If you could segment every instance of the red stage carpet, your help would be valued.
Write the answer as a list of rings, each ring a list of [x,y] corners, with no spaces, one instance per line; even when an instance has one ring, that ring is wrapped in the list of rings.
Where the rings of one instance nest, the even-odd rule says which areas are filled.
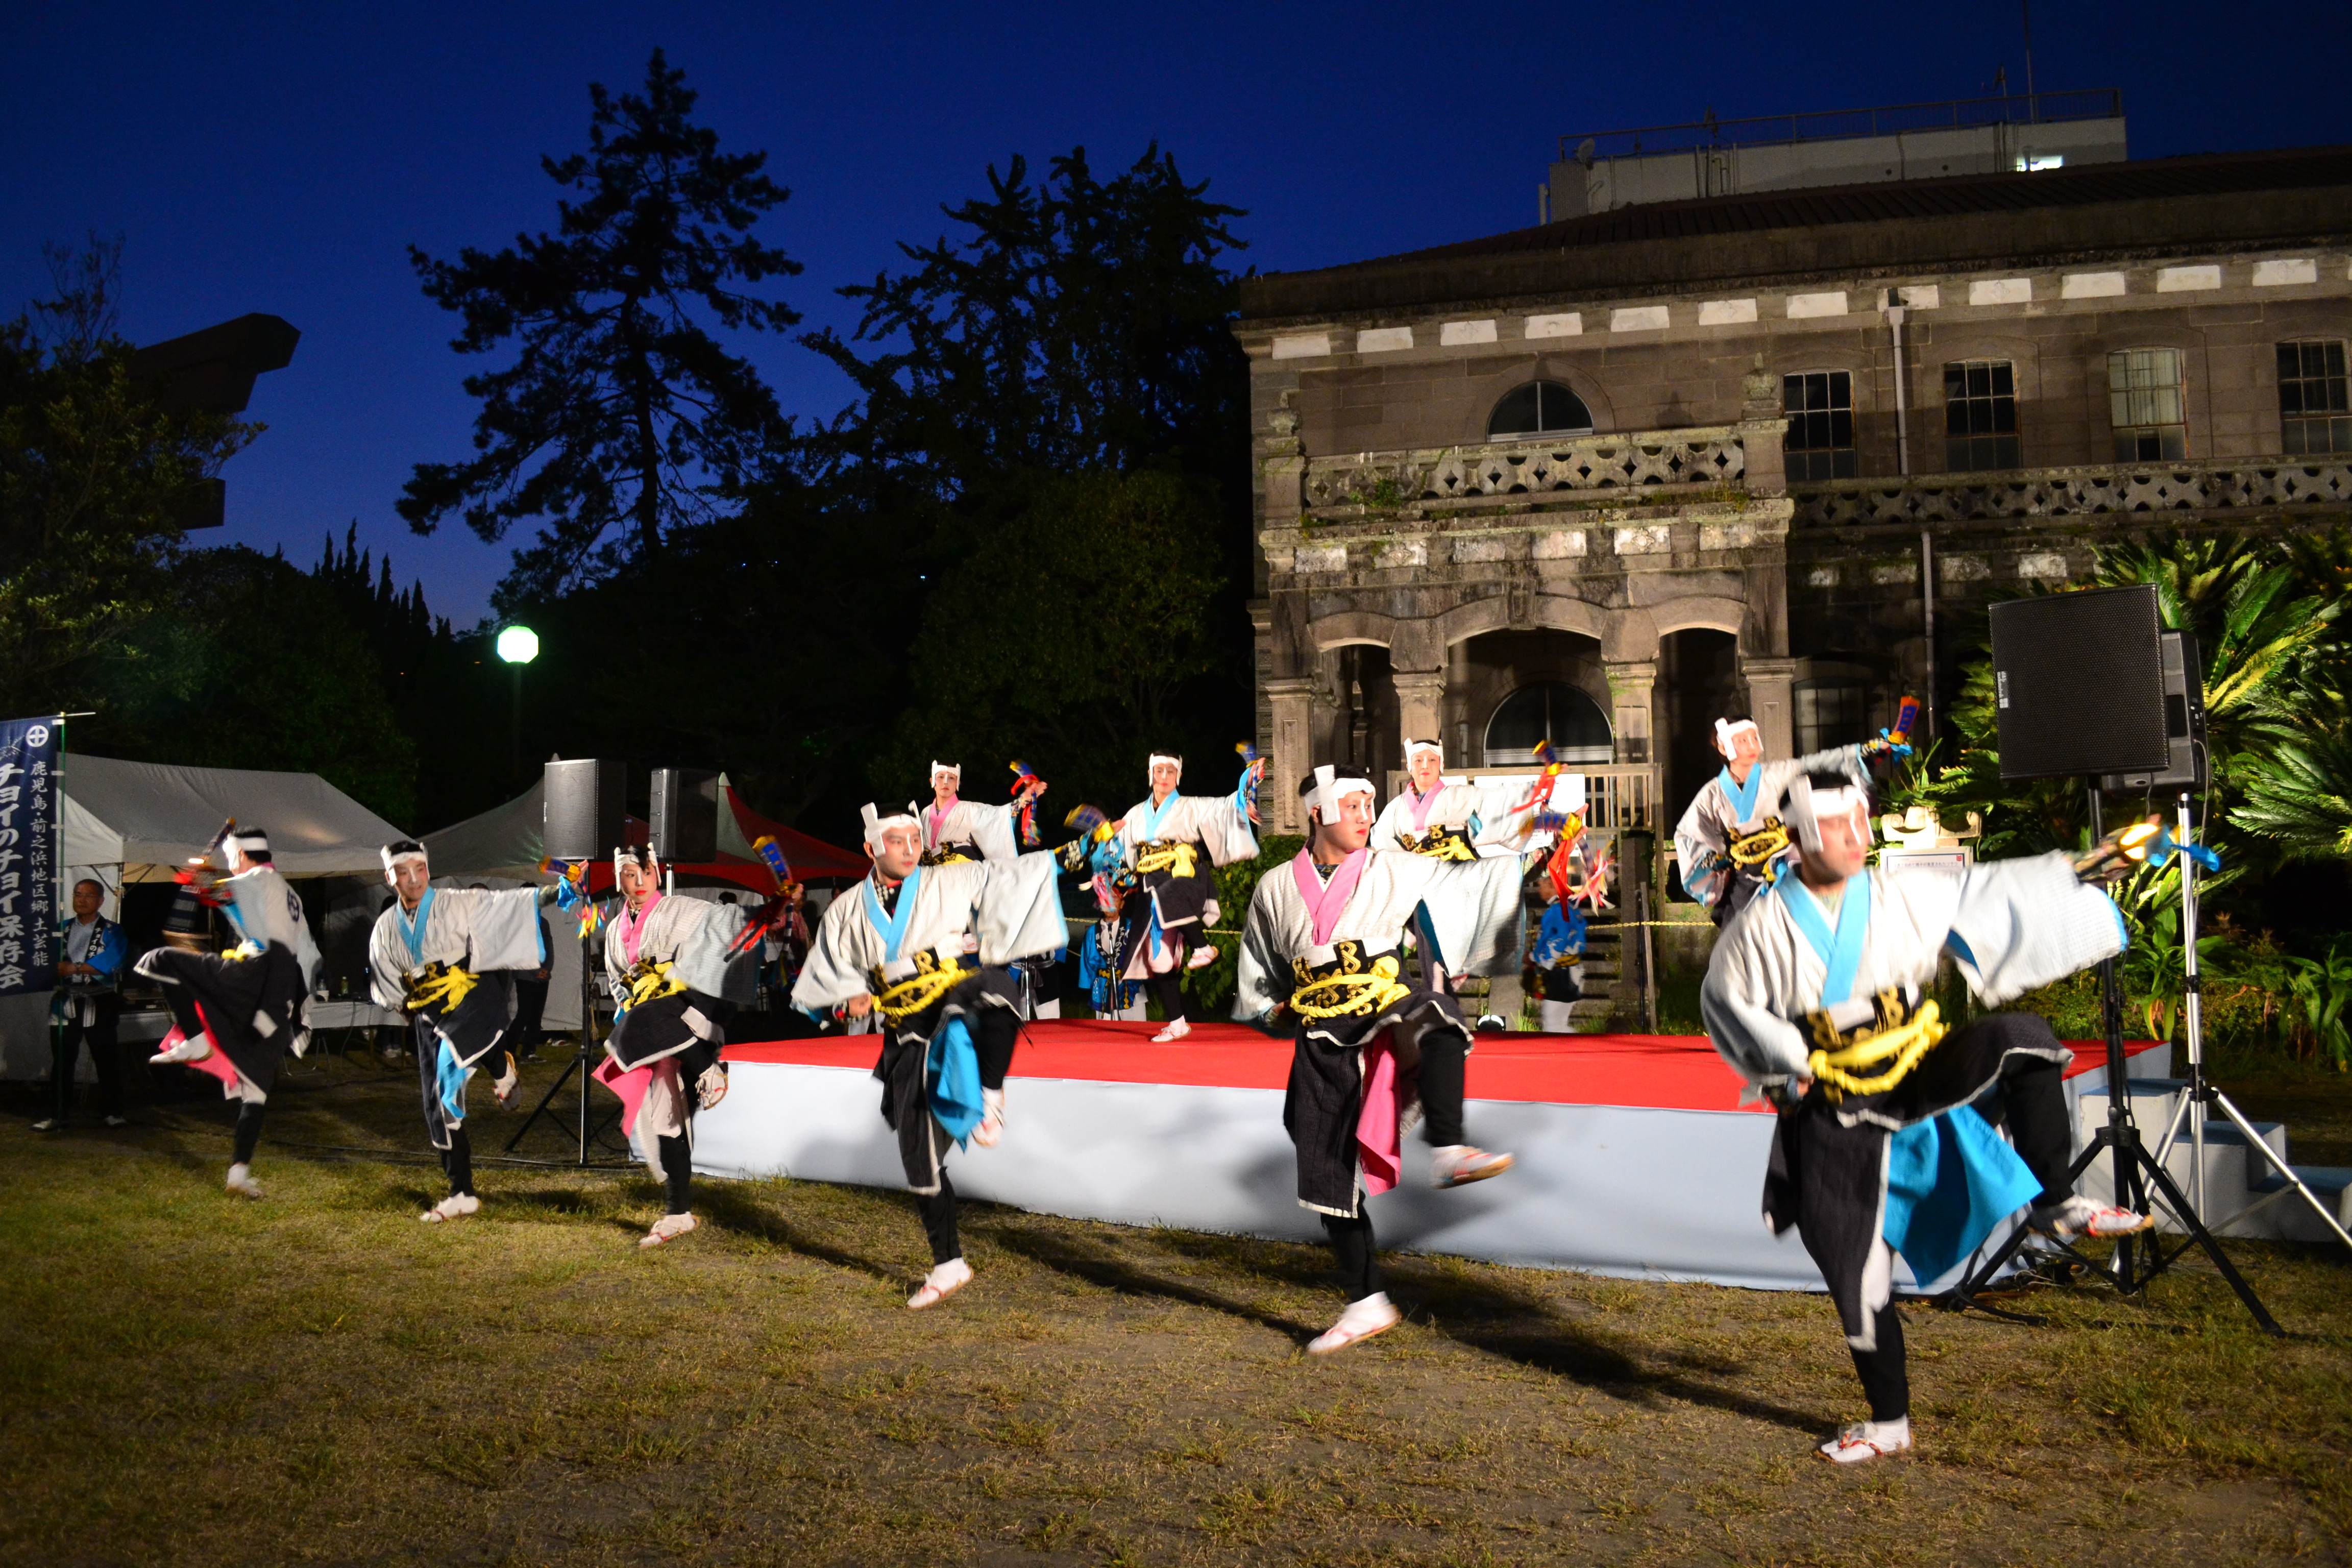
[[[1468,1064],[1467,1098],[1481,1100],[1720,1111],[1738,1110],[1743,1084],[1702,1036],[1488,1034],[1480,1036]],[[1199,1023],[1182,1042],[1154,1045],[1158,1024],[1044,1019],[1027,1026],[1011,1073],[1014,1078],[1282,1090],[1286,1085],[1293,1046],[1246,1026],[1229,1023]],[[872,1036],[746,1044],[727,1048],[728,1060],[870,1069],[879,1050]],[[2070,1041],[2078,1057],[2069,1078],[2104,1062],[2104,1045]],[[2126,1050],[2136,1057],[2153,1042],[2131,1042]]]

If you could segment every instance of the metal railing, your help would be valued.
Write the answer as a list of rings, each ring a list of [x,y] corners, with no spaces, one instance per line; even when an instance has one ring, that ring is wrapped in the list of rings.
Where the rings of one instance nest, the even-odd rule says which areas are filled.
[[[1584,777],[1587,801],[1585,818],[1588,826],[1599,832],[1654,831],[1661,771],[1654,764],[1575,764],[1572,770]],[[1448,771],[1446,777],[1481,784],[1517,780],[1533,781],[1542,771],[1532,765]],[[1404,787],[1405,773],[1392,771],[1389,780],[1389,794],[1391,797]]]
[[[2352,506],[2352,459],[2340,456],[2180,460],[2166,463],[2091,465],[2068,468],[1947,473],[1790,484],[1793,529],[2008,519],[2016,521],[2183,512],[2239,512],[2273,508]]]
[[[1559,161],[1591,160],[1715,148],[1850,139],[2015,122],[2041,123],[2118,118],[2124,113],[2119,88],[1998,96],[1864,109],[1718,120],[1711,111],[1698,122],[1563,135],[1559,141]],[[1580,156],[1576,149],[1591,142],[1591,151]]]

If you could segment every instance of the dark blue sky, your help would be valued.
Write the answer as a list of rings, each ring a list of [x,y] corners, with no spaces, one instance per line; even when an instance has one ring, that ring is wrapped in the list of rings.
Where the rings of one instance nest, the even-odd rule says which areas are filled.
[[[462,455],[471,417],[447,317],[419,295],[403,247],[498,247],[551,223],[553,192],[537,160],[584,146],[589,80],[634,89],[657,43],[703,94],[698,113],[732,148],[762,148],[793,197],[762,231],[808,268],[785,295],[814,324],[851,320],[832,289],[895,263],[894,241],[938,236],[940,205],[980,189],[985,165],[1086,145],[1100,169],[1125,164],[1155,137],[1219,198],[1246,208],[1247,261],[1274,271],[1351,260],[1522,226],[1562,132],[1969,96],[1989,90],[1997,66],[2023,80],[2019,6],[2011,0],[1933,6],[1633,5],[499,5],[140,6],[13,0],[0,18],[0,313],[45,288],[38,245],[97,230],[126,236],[124,329],[149,342],[255,310],[282,314],[304,332],[293,366],[261,381],[250,414],[270,430],[230,468],[228,540],[275,546],[306,565],[347,522],[461,623],[481,614],[509,554],[455,527],[428,541],[410,535],[391,507],[413,462]],[[2032,16],[2040,87],[2122,87],[2136,157],[2352,141],[2352,115],[2335,77],[2352,47],[2352,5],[2042,2]],[[754,350],[791,410],[827,417],[847,399],[846,384],[804,350],[773,340]]]

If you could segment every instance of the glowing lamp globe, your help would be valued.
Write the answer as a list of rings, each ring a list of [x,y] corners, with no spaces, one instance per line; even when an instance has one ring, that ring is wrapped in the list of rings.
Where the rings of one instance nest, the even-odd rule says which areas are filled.
[[[511,626],[503,629],[497,637],[495,647],[498,657],[504,661],[517,666],[533,661],[540,651],[540,640],[533,629],[521,626]]]

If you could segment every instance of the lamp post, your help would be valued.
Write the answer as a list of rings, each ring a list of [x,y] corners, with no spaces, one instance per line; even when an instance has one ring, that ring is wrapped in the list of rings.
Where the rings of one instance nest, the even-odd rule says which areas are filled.
[[[536,633],[526,626],[513,625],[501,629],[496,639],[495,649],[499,658],[509,665],[513,673],[513,694],[510,738],[509,776],[511,782],[520,775],[520,733],[522,671],[524,666],[535,659],[540,650],[540,642]]]

